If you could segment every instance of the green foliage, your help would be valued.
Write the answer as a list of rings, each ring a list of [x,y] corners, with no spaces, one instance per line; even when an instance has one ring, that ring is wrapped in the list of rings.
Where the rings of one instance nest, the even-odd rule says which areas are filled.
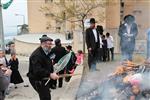
[[[92,11],[97,8],[101,9],[99,10],[101,11],[96,13],[99,13],[96,15],[100,14],[99,17],[100,19],[101,17],[101,21],[104,20],[103,18],[104,13],[100,13],[103,11],[101,10],[106,4],[106,0],[62,0],[64,1],[59,0],[62,2],[55,2],[47,4],[47,5],[40,8],[40,11],[45,14],[46,17],[50,17],[57,21],[61,22],[62,23],[66,23],[66,21],[73,22],[77,22],[81,23],[78,25],[81,27],[83,35],[83,52],[85,52],[85,35],[84,33],[85,29],[84,24],[84,20],[90,16],[91,13],[91,16],[93,12]],[[65,24],[64,25],[65,27]]]
[[[81,21],[87,18],[88,14],[94,9],[98,7],[103,7],[105,6],[105,2],[101,0],[65,0],[67,1],[63,0],[63,3],[62,1],[60,2],[54,2],[53,4],[51,3],[47,4],[47,5],[40,8],[40,11],[46,15],[48,17],[50,17],[56,20],[58,20],[62,22],[65,20],[66,21],[74,22]],[[52,5],[56,7],[55,9],[59,9],[59,11],[58,12],[54,10],[51,10]]]

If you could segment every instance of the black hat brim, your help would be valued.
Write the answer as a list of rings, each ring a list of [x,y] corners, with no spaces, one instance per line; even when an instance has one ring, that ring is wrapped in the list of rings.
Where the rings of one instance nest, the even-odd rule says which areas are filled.
[[[48,37],[41,37],[39,40],[42,42],[48,41],[52,41],[54,40]]]

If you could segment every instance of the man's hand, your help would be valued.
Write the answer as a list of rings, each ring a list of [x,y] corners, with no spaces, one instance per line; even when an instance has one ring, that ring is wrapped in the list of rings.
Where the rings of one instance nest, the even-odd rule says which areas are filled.
[[[128,34],[128,37],[132,37],[134,35],[132,34]]]
[[[4,75],[9,76],[10,76],[12,72],[11,69],[5,68],[1,69],[5,71],[4,74]]]
[[[132,37],[134,35],[132,34],[124,33],[123,35],[126,37]]]
[[[54,80],[59,79],[59,76],[55,73],[51,73],[50,76],[50,78]]]

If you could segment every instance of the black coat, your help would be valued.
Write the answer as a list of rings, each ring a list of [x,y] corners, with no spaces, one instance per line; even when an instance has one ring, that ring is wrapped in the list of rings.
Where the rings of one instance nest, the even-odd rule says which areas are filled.
[[[138,33],[138,28],[136,23],[134,23],[131,25],[130,34],[134,35],[133,36],[129,38],[129,37],[123,34],[127,33],[127,28],[125,23],[121,25],[120,25],[119,29],[119,33],[118,34],[120,37],[120,41],[121,51],[132,52],[134,51],[135,45],[135,39]],[[130,41],[127,40],[130,39]]]
[[[27,76],[30,78],[28,79],[37,80],[43,80],[43,78],[46,78],[50,76],[50,73],[53,73],[53,68],[52,61],[49,56],[50,55],[46,55],[42,48],[43,47],[38,47],[31,55],[29,59],[29,73],[28,71]]]
[[[103,43],[102,48],[106,50],[107,48],[107,40],[106,39],[102,40]]]
[[[52,48],[51,53],[54,53],[56,55],[54,59],[54,64],[58,62],[63,56],[67,54],[67,52],[65,48],[61,46],[54,46],[56,47]],[[64,74],[64,70],[62,70],[58,73],[60,74]]]
[[[94,62],[97,61],[99,57],[98,58],[99,54],[98,49],[100,46],[99,34],[96,29],[97,35],[97,40],[98,40],[96,44],[95,39],[95,38],[92,28],[88,28],[87,30],[86,28],[86,36],[85,40],[86,38],[87,49],[91,48],[93,50],[89,51],[88,52],[88,64],[91,69],[91,65],[93,61]]]
[[[10,78],[10,82],[16,84],[22,83],[23,81],[23,80],[18,70],[18,68],[19,62],[17,58],[15,59],[17,60],[12,59],[14,60],[10,59],[9,62],[10,68],[12,71],[11,77]]]
[[[92,28],[88,28],[88,29],[86,29],[86,44],[87,44],[87,48],[92,48],[92,50],[94,50],[100,47],[99,46],[100,46],[100,42],[99,42],[99,35],[98,32],[97,32],[97,40],[98,40],[97,45],[95,41],[95,38],[92,30]],[[97,30],[96,30],[97,31]]]
[[[54,59],[54,63],[57,63],[63,56],[67,54],[67,52],[65,48],[61,46],[54,46],[56,47],[52,48],[51,52],[55,54],[56,55]]]
[[[71,57],[68,63],[65,68],[66,69],[66,73],[69,74],[71,73],[68,71],[72,71],[71,70],[76,68],[75,61],[76,63],[77,58],[74,52],[73,51],[69,51],[72,52],[71,55]],[[69,53],[69,52],[68,51],[68,53]]]

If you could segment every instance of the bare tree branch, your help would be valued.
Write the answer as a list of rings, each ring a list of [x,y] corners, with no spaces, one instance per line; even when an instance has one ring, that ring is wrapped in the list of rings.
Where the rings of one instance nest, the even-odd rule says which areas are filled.
[[[56,4],[56,8],[57,6],[59,10],[60,8],[59,12],[54,12],[56,11],[51,10],[51,6],[40,7],[42,8],[38,11],[40,11],[44,14],[45,14],[46,17],[50,17],[62,23],[66,23],[64,22],[68,21],[72,23],[76,22],[80,22],[79,27],[83,28],[82,29],[83,37],[83,46],[84,44],[85,40],[84,29],[85,31],[84,25],[84,21],[87,17],[90,12],[91,14],[91,11],[98,7],[102,7],[102,9],[105,5],[105,2],[104,2],[100,0],[76,0],[72,1],[74,3],[68,3],[71,2],[66,0],[67,3],[63,2],[59,3],[54,3],[55,6]],[[84,45],[83,48],[83,52],[85,48],[85,47]],[[100,16],[100,18],[103,18],[103,16]]]

